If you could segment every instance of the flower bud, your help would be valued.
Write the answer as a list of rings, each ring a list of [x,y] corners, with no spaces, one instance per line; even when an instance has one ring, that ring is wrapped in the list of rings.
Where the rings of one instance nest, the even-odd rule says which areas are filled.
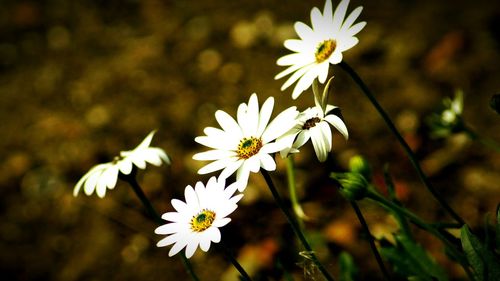
[[[371,168],[367,160],[361,156],[359,155],[354,155],[349,161],[349,165],[350,171],[355,173],[359,173],[364,176],[365,179],[371,179]]]
[[[363,199],[366,195],[368,187],[368,183],[365,178],[361,173],[353,172],[346,173],[332,173],[331,177],[339,182],[341,186],[340,193],[346,198],[351,201],[359,200]]]

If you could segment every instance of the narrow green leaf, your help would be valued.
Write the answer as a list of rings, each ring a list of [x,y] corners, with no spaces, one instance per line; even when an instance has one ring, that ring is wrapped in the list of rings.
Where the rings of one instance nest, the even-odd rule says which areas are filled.
[[[496,281],[500,280],[500,263],[493,253],[483,246],[480,240],[474,235],[471,232],[467,225],[464,225],[461,230],[461,238],[462,246],[470,265],[471,265],[476,280],[481,281],[485,280],[490,281]]]
[[[352,281],[357,280],[357,276],[358,270],[351,255],[350,254],[346,252],[342,252],[339,256],[339,263],[340,273],[339,280],[342,281]]]
[[[396,272],[404,277],[414,280],[435,280],[444,281],[448,279],[444,271],[427,253],[424,248],[423,248],[408,237],[400,235],[395,236],[397,244],[393,247],[386,247],[381,249],[381,254],[393,264],[395,272]]]

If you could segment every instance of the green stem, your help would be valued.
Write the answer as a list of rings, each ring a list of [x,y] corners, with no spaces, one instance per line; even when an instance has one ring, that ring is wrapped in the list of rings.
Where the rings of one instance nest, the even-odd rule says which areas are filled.
[[[292,205],[293,210],[297,218],[298,222],[302,229],[303,225],[303,221],[306,217],[306,216],[298,200],[297,193],[296,185],[295,176],[294,162],[293,155],[291,155],[286,158],[286,166],[288,187],[290,196],[290,200]]]
[[[404,150],[417,173],[424,185],[428,190],[447,212],[458,222],[462,224],[466,224],[463,220],[447,203],[441,196],[436,189],[432,186],[427,177],[424,173],[412,150],[401,135],[387,114],[378,102],[369,89],[357,73],[344,61],[338,64],[341,68],[349,74],[365,95],[376,109],[383,119],[390,130],[395,136]]]
[[[302,232],[298,223],[295,219],[287,209],[281,197],[277,191],[269,174],[266,170],[261,169],[260,171],[264,178],[278,206],[282,211],[286,217],[294,232],[297,236],[306,250],[310,255],[312,261],[318,268],[322,273],[326,280],[333,281],[335,280],[328,272],[320,262],[317,258]]]
[[[132,188],[134,192],[141,202],[146,209],[151,219],[152,219],[160,226],[163,222],[160,215],[156,211],[138,183],[135,176],[135,169],[133,169],[133,170],[129,175],[125,175],[120,173],[120,177],[129,184]]]
[[[491,148],[492,149],[497,152],[500,152],[500,144],[493,140],[489,138],[484,137],[480,135],[473,130],[469,127],[468,126],[464,126],[464,130],[467,135],[473,140],[476,140],[487,147]]]
[[[121,178],[129,184],[146,209],[149,215],[154,221],[156,224],[161,225],[163,222],[160,215],[154,208],[151,203],[147,198],[145,194],[140,186],[137,181],[135,176],[136,174],[136,170],[135,167],[129,175],[125,175],[121,173],[119,174]],[[190,262],[183,253],[179,255],[183,258],[182,259],[183,265],[193,281],[199,281],[199,279],[194,271],[192,266]]]
[[[252,279],[236,259],[231,252],[225,245],[222,241],[218,244],[218,245],[220,249],[224,252],[226,256],[230,261],[236,269],[237,269],[241,276],[241,280],[251,281]]]
[[[389,273],[385,267],[379,252],[375,244],[374,239],[371,233],[359,207],[355,201],[350,201],[351,204],[362,226],[368,237],[368,241],[372,251],[379,266],[386,280],[391,280]]]

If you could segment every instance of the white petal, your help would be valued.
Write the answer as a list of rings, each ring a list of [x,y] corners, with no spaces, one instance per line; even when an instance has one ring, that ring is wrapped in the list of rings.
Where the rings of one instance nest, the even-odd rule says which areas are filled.
[[[128,159],[124,159],[120,161],[117,164],[119,168],[120,172],[126,175],[130,174],[131,170],[132,172],[132,166],[133,168],[132,162]]]
[[[163,225],[156,228],[154,232],[157,234],[164,235],[170,234],[174,233],[179,232],[179,224],[175,223],[169,223],[164,225]]]
[[[228,224],[231,220],[230,218],[223,218],[221,219],[220,219],[214,222],[214,226],[218,227],[222,227]]]
[[[200,169],[198,170],[198,174],[205,174],[220,170],[226,167],[231,163],[235,161],[235,159],[224,158],[212,162],[206,165]]]
[[[231,134],[239,132],[240,132],[241,135],[241,129],[237,122],[228,114],[222,110],[218,110],[215,114],[216,119],[223,130],[227,132],[230,132]]]
[[[274,99],[273,97],[269,97],[264,103],[261,109],[259,117],[258,126],[255,137],[260,137],[263,133],[266,127],[269,122],[273,109],[274,103]]]
[[[318,159],[320,162],[324,162],[327,159],[328,155],[328,146],[326,138],[325,140],[325,135],[321,127],[317,125],[309,130],[311,135],[311,140],[313,144],[314,149]]]
[[[300,94],[311,86],[315,78],[317,78],[322,68],[318,65],[317,64],[313,67],[311,67],[309,71],[308,71],[299,79],[292,95],[292,97],[298,97]]]
[[[104,198],[106,191],[107,188],[106,185],[107,178],[105,176],[106,170],[105,170],[98,179],[96,187],[96,193],[98,197],[103,198]]]
[[[327,60],[319,65],[318,66],[318,81],[322,84],[325,82],[328,75],[329,66],[329,62]]]
[[[189,241],[186,247],[185,253],[187,258],[191,258],[195,252],[198,247],[199,241],[197,240],[193,240]]]
[[[268,154],[262,154],[260,157],[260,166],[264,169],[268,171],[272,171],[276,170],[276,164],[273,158]]]
[[[204,238],[200,239],[200,245],[199,245],[201,250],[205,252],[207,252],[209,249],[211,244],[211,240],[206,237],[202,237]],[[209,231],[209,229],[205,230],[208,231]],[[215,227],[214,229],[216,229]]]
[[[135,148],[137,149],[141,149],[149,147],[149,146],[154,135],[156,131],[157,130],[153,130],[153,131],[149,133],[147,137]]]
[[[241,192],[243,192],[247,185],[250,171],[248,167],[244,165],[246,161],[245,161],[243,165],[237,170],[236,180],[238,183],[238,190]]]
[[[205,146],[216,149],[217,150],[236,150],[240,140],[242,137],[242,135],[237,135],[226,133],[225,133],[215,136],[203,136],[197,137],[196,136],[195,141]]]
[[[174,222],[182,222],[186,220],[186,216],[185,218],[181,213],[175,212],[166,212],[168,213],[164,213],[161,218],[164,220]],[[179,200],[177,199],[172,199],[175,200]],[[189,220],[189,216],[187,219]]]
[[[251,157],[247,159],[246,159],[243,165],[247,165],[249,170],[254,173],[255,173],[259,172],[260,168],[260,160],[258,156],[259,155],[255,155]]]
[[[286,89],[295,82],[312,68],[315,66],[315,63],[312,63],[312,64],[305,66],[304,67],[299,69],[288,78],[283,85],[282,84],[281,91],[282,91]]]
[[[304,41],[310,41],[314,40],[314,32],[310,27],[305,24],[301,22],[296,22],[294,25],[294,27],[299,37]]]
[[[353,36],[360,32],[366,25],[366,22],[359,22],[348,29],[345,33],[346,36]]]
[[[194,160],[207,161],[215,160],[237,156],[237,154],[235,151],[225,150],[211,150],[209,151],[202,152],[194,155],[192,157]]]
[[[348,139],[348,131],[346,126],[342,119],[335,115],[331,114],[328,115],[323,118],[334,127],[343,135],[346,140]]]
[[[92,173],[86,181],[84,185],[84,191],[86,195],[91,195],[96,187],[98,181],[102,173],[102,171],[97,171],[93,173]]]
[[[187,246],[188,242],[187,240],[179,240],[174,244],[170,250],[168,255],[171,256],[172,256],[180,252],[183,248]]]
[[[283,135],[296,125],[296,118],[299,113],[294,106],[285,110],[276,116],[270,123],[267,127],[262,135],[262,142],[266,143],[270,142]]]
[[[254,138],[257,131],[259,119],[259,107],[257,94],[253,93],[250,98],[248,104],[246,120],[246,125],[241,127],[241,128],[243,132],[243,136],[246,137],[250,137],[253,136]]]
[[[332,23],[333,21],[333,12],[331,0],[327,0],[326,2],[325,0],[325,4],[323,12],[323,16],[324,22],[328,23]]]
[[[189,208],[194,208],[198,206],[198,198],[196,193],[192,186],[188,185],[186,187],[184,192],[186,203],[187,204]]]
[[[349,0],[342,0],[337,7],[334,14],[333,19],[333,25],[335,29],[335,30],[339,30],[341,27],[344,20],[349,2]]]
[[[315,32],[316,31],[322,30],[327,27],[323,25],[323,17],[320,11],[317,7],[314,7],[311,11],[311,20],[312,28]]]
[[[189,210],[189,206],[184,202],[178,199],[175,199],[175,198],[171,200],[171,203],[175,210],[179,213],[185,213]]]
[[[289,40],[285,40],[284,45],[287,48],[292,51],[296,52],[300,52],[304,50],[305,49],[305,45],[304,41],[296,39],[287,39]]]
[[[293,147],[297,149],[301,147],[309,140],[311,135],[309,131],[310,130],[304,130],[298,134],[297,138],[294,143],[293,146]]]
[[[221,173],[219,177],[221,179],[226,179],[232,175],[233,175],[236,170],[240,168],[243,163],[244,160],[240,159],[239,159],[236,161],[228,163],[224,169]]]
[[[170,235],[161,240],[157,243],[157,247],[162,247],[170,245],[177,242],[179,240],[180,236],[179,232],[174,234]],[[177,253],[178,251],[177,252],[172,254],[173,255]]]
[[[360,6],[358,7],[350,13],[350,14],[344,21],[341,29],[344,30],[345,30],[349,29],[354,22],[358,17],[361,14],[363,7]]]

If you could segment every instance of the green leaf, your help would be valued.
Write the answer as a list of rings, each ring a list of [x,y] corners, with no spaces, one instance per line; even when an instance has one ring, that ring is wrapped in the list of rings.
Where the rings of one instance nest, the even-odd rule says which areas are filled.
[[[485,280],[490,281],[496,281],[500,280],[500,263],[493,253],[486,248],[476,236],[471,233],[467,225],[464,225],[461,230],[461,240],[463,249],[466,255],[467,259],[473,270],[474,275],[476,280],[481,281]]]
[[[443,281],[448,280],[444,271],[427,253],[422,247],[408,237],[400,235],[395,235],[396,245],[392,247],[385,247],[380,250],[382,256],[393,264],[395,272],[412,280],[430,280],[428,281],[436,280]]]
[[[357,277],[358,270],[351,255],[350,254],[346,252],[342,252],[339,257],[339,261],[340,273],[339,280],[342,281],[353,281],[357,279],[356,277]]]

